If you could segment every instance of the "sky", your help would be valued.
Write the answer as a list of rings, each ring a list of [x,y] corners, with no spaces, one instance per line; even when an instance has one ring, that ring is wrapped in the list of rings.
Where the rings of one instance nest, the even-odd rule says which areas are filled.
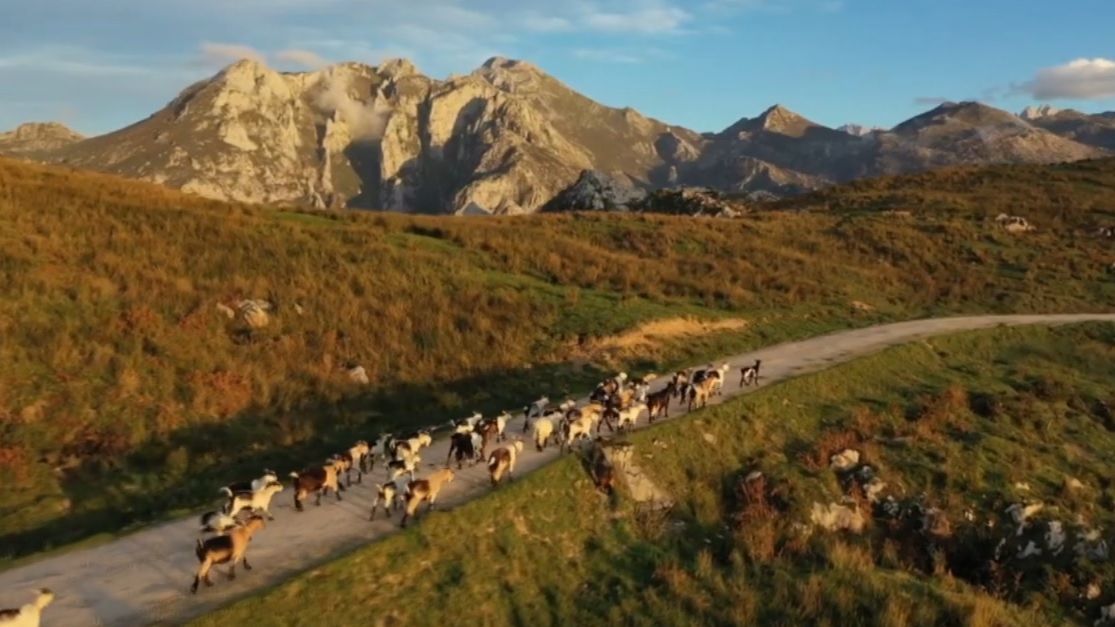
[[[89,135],[107,132],[139,120],[161,108],[189,84],[244,56],[259,59],[280,70],[301,71],[340,61],[378,62],[389,57],[407,57],[431,77],[468,73],[492,55],[526,59],[590,97],[612,106],[631,106],[651,116],[701,131],[716,131],[778,103],[831,127],[851,122],[888,128],[945,100],[976,100],[1016,112],[1033,103],[1093,112],[1115,110],[1115,2],[1104,0],[733,0],[40,0],[0,0],[0,130],[31,120],[59,120]]]

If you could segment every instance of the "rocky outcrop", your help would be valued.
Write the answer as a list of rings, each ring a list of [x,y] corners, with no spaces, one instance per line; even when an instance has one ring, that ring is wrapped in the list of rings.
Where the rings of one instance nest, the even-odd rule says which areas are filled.
[[[634,461],[635,448],[632,444],[624,442],[602,442],[596,444],[590,454],[590,463],[600,484],[599,476],[612,473],[624,488],[627,495],[637,503],[650,505],[656,508],[667,508],[673,506],[673,499],[653,482]]]
[[[595,170],[584,170],[575,183],[558,194],[543,209],[547,211],[626,211],[639,208],[640,203],[646,198],[646,192],[632,185],[626,180],[611,176]]]
[[[52,122],[37,123],[33,122],[20,125],[11,131],[0,133],[0,154],[17,156],[34,157],[42,153],[59,149],[82,140],[83,136],[60,123]]]

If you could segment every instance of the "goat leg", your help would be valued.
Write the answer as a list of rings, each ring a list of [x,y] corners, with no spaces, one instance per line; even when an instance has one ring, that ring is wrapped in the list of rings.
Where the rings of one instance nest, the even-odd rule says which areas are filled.
[[[234,560],[231,566],[230,565],[229,571],[227,576],[229,580],[233,580],[236,578],[235,569],[236,563]]]
[[[253,568],[252,567],[249,563],[245,555],[242,559],[244,566],[245,570],[250,570]]]

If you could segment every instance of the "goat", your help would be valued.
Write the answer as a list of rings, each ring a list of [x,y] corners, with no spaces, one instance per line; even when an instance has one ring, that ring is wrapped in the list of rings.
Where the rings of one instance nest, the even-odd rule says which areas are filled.
[[[624,431],[635,426],[639,416],[648,409],[647,404],[637,403],[626,409],[618,410],[617,430]]]
[[[371,472],[374,468],[375,458],[379,458],[386,463],[394,448],[395,439],[390,433],[383,433],[375,442],[370,451],[367,457],[369,462],[366,472]]]
[[[449,465],[455,453],[459,469],[462,469],[462,463],[464,459],[470,460],[470,465],[475,463],[476,457],[476,451],[473,445],[473,433],[455,433],[451,435],[451,441],[446,463],[447,468]]]
[[[660,413],[665,418],[669,417],[668,411],[671,399],[677,395],[674,382],[672,380],[666,387],[654,393],[649,394],[646,399],[646,403],[648,411],[648,419],[650,423],[653,423]]]
[[[341,454],[343,457],[347,456],[358,471],[358,476],[357,483],[361,483],[363,474],[367,471],[366,464],[366,460],[371,452],[371,448],[367,441],[363,440],[359,440],[351,447],[346,452]],[[346,480],[351,487],[351,480],[346,470]]]
[[[233,517],[224,511],[211,511],[203,514],[200,518],[200,527],[199,534],[212,533],[221,535],[238,525],[238,521]]]
[[[688,402],[688,410],[691,411],[696,407],[705,407],[709,398],[714,390],[718,389],[717,378],[711,376],[701,380],[700,382],[688,384],[686,392],[684,396]]]
[[[724,363],[719,368],[711,369],[706,371],[706,376],[712,383],[708,391],[710,396],[714,391],[718,395],[722,395],[723,384],[730,369],[730,364]]]
[[[506,473],[508,480],[514,480],[512,475],[518,455],[522,452],[523,446],[522,441],[517,441],[509,445],[501,447],[493,451],[488,460],[488,467],[492,484],[494,486],[498,485],[501,480],[504,473]]]
[[[256,479],[250,481],[236,482],[220,488],[220,492],[231,498],[234,493],[247,491],[249,492],[257,490],[271,482],[278,481],[278,476],[273,470],[265,469],[263,475]]]
[[[369,520],[374,520],[375,513],[379,503],[383,504],[385,516],[390,517],[394,510],[396,502],[401,498],[405,499],[405,496],[409,480],[398,478],[393,481],[386,482],[376,486],[377,495],[372,505]]]
[[[573,444],[580,438],[590,438],[594,421],[590,415],[581,415],[566,421],[562,425],[562,437],[561,452],[565,452],[566,447],[572,448]]]
[[[413,479],[415,471],[421,459],[417,454],[399,459],[393,460],[387,464],[388,479],[393,480],[404,474],[409,474],[410,478]]]
[[[505,410],[493,419],[498,428],[498,441],[503,441],[506,439],[505,432],[506,425],[512,418],[511,414]]]
[[[670,384],[673,388],[674,396],[676,398],[681,398],[682,396],[683,388],[690,382],[691,374],[689,370],[681,370],[676,372],[671,379]]]
[[[269,520],[275,520],[269,511],[269,506],[273,496],[284,489],[283,485],[276,480],[255,491],[237,493],[232,496],[226,510],[230,515],[235,516],[244,509],[248,509],[254,514],[261,512],[265,514]]]
[[[536,420],[534,426],[533,437],[537,451],[542,452],[554,431],[554,425],[553,421],[544,417]]]
[[[753,365],[747,366],[741,368],[741,377],[739,387],[742,388],[747,385],[758,384],[759,372],[762,360],[756,359]]]
[[[17,609],[0,609],[0,625],[7,627],[39,627],[42,612],[54,599],[54,594],[49,588],[40,588],[34,603],[26,604]]]
[[[352,451],[347,451],[337,454],[330,457],[337,469],[338,475],[344,472],[345,483],[348,487],[352,487],[351,472],[355,466],[357,470],[358,476],[358,483],[362,483],[363,472],[359,467],[359,458],[353,456]]]
[[[316,494],[315,505],[320,506],[322,494],[332,490],[338,502],[343,500],[340,494],[345,488],[339,483],[337,467],[331,459],[326,465],[309,467],[300,472],[293,472],[289,475],[294,479],[294,503],[297,511],[303,511],[302,500],[311,494]]]
[[[412,453],[418,453],[424,447],[429,447],[432,443],[432,437],[428,431],[419,431],[409,435],[405,438],[397,443],[395,449],[395,456],[398,457],[397,450],[405,444]]]
[[[425,479],[412,481],[408,484],[406,505],[403,518],[400,523],[401,527],[405,527],[408,519],[416,515],[418,509],[422,502],[428,502],[428,511],[432,510],[438,495],[445,484],[453,481],[455,475],[451,469],[446,468],[435,471]]]
[[[525,406],[524,409],[524,416],[523,433],[525,433],[529,427],[531,417],[540,416],[545,412],[550,400],[547,396],[541,396],[540,398]]]
[[[243,561],[245,569],[251,570],[251,566],[246,558],[246,552],[249,544],[254,534],[265,527],[266,522],[263,517],[253,515],[241,526],[236,527],[229,534],[210,538],[204,541],[198,539],[195,552],[198,558],[200,565],[191,588],[191,592],[196,594],[200,582],[204,581],[207,587],[213,585],[208,574],[214,565],[231,562],[228,579],[235,579],[235,568],[238,562]]]
[[[495,421],[481,423],[478,425],[475,433],[480,434],[481,442],[478,452],[480,458],[484,458],[489,443],[499,440],[499,426]]]

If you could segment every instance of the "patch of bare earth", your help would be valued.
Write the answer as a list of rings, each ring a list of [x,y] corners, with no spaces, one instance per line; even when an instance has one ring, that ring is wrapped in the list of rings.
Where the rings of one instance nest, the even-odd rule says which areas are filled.
[[[589,339],[571,347],[571,357],[579,361],[611,365],[632,357],[653,357],[670,343],[709,335],[715,333],[741,330],[749,324],[745,319],[733,318],[718,320],[705,320],[683,317],[656,320],[641,324],[629,330],[619,334]]]

